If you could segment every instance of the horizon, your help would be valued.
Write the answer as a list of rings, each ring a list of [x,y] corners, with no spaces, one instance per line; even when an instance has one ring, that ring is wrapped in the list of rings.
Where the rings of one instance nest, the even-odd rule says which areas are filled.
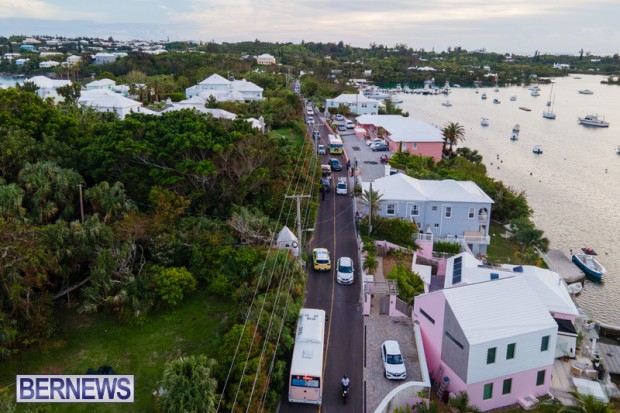
[[[271,0],[256,0],[250,3],[232,0],[185,0],[181,2],[166,0],[110,0],[104,3],[86,0],[76,3],[70,0],[0,0],[0,34],[4,36],[16,35],[37,36],[33,33],[47,33],[52,36],[73,37],[88,36],[121,40],[134,40],[138,39],[227,43],[258,40],[271,43],[340,42],[355,47],[368,48],[373,43],[391,47],[402,43],[413,49],[438,52],[460,47],[466,50],[481,50],[502,54],[533,55],[535,51],[550,55],[577,55],[580,49],[593,55],[606,56],[617,54],[619,31],[614,17],[620,14],[620,5],[606,0],[594,0],[585,4],[575,0],[552,0],[543,4],[532,0],[488,2],[477,0],[462,4],[449,0],[439,0],[430,4],[411,4],[403,0],[394,0],[386,4],[367,1],[358,2],[354,6],[324,1],[307,2],[292,0],[284,4]]]

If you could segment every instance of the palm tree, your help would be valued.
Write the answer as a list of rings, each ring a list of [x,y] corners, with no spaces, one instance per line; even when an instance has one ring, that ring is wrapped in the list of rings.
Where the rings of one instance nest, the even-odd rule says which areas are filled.
[[[182,357],[168,363],[165,369],[162,381],[160,382],[161,396],[159,403],[159,411],[166,413],[178,412],[197,413],[210,413],[215,412],[215,403],[217,387],[217,381],[212,376],[215,360],[207,358],[204,354],[196,356]]]
[[[460,141],[464,141],[465,128],[457,122],[451,122],[444,126],[442,131],[444,138],[444,152],[445,150],[445,145],[449,143],[449,153],[453,152],[452,151],[453,145],[455,145]]]
[[[362,198],[368,208],[372,217],[376,216],[380,206],[381,202],[382,194],[380,194],[376,191],[370,189],[363,191]]]
[[[477,406],[469,404],[469,397],[468,393],[464,391],[460,391],[455,397],[450,399],[448,405],[454,412],[459,413],[479,413],[480,409]]]

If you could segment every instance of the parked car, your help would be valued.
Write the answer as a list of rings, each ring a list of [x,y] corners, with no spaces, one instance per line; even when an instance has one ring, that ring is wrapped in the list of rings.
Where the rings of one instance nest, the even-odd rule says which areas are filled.
[[[346,128],[349,129],[353,129],[354,127],[354,125],[353,121],[349,120],[347,120],[346,123]]]
[[[354,271],[353,262],[351,258],[347,257],[342,257],[338,259],[337,266],[337,282],[341,284],[353,284],[354,280]]]
[[[314,270],[319,271],[327,271],[331,270],[331,262],[329,252],[326,248],[313,248],[313,266]]]
[[[314,130],[313,133],[313,138],[316,139],[320,139],[321,135],[320,131],[318,130]]]
[[[332,171],[342,171],[342,165],[339,161],[339,160],[335,158],[331,158],[329,162]]]
[[[307,123],[309,124],[307,125],[314,125],[314,121],[315,122],[313,117],[308,117]]]
[[[402,380],[406,379],[406,370],[404,357],[402,355],[398,342],[394,340],[387,340],[382,343],[381,348],[381,355],[383,362],[385,374],[385,377],[392,380]]]
[[[339,124],[338,126],[338,130],[341,131],[345,131],[347,130],[345,125],[343,124]]]
[[[336,194],[339,195],[347,195],[348,191],[347,186],[347,178],[345,177],[340,177],[339,176],[338,181],[336,188]]]
[[[312,107],[307,107],[306,111],[308,115],[313,115],[314,113],[314,112]]]
[[[371,148],[374,151],[387,151],[389,150],[389,146],[388,145],[383,143],[379,143],[379,144],[372,145]]]
[[[336,115],[336,120],[339,121],[344,121],[345,119],[343,115],[339,114]]]
[[[385,143],[385,141],[379,138],[373,138],[375,139],[371,139],[367,141],[366,140],[366,145],[368,146],[372,146],[370,145],[380,143]]]
[[[325,155],[326,153],[326,147],[324,145],[320,144],[318,145],[317,146],[317,153],[320,155]]]

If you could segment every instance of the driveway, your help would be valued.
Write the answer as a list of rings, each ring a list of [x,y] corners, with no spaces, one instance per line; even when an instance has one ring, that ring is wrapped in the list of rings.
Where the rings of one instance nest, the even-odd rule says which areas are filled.
[[[373,152],[366,144],[366,139],[356,136],[353,130],[349,130],[340,134],[343,140],[345,150],[351,160],[353,166],[357,160],[357,165],[361,173],[360,177],[363,182],[371,182],[378,178],[385,177],[385,165],[380,162],[380,157],[387,154],[389,157],[394,153],[390,151],[382,152]]]

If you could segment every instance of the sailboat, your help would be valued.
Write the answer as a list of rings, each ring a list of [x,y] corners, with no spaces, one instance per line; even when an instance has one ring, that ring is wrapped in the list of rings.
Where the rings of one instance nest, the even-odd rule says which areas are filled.
[[[552,93],[553,91],[553,83],[551,86],[550,96],[547,108],[546,110],[543,110],[542,116],[547,119],[556,119],[556,115],[553,111],[553,109],[555,97]]]

